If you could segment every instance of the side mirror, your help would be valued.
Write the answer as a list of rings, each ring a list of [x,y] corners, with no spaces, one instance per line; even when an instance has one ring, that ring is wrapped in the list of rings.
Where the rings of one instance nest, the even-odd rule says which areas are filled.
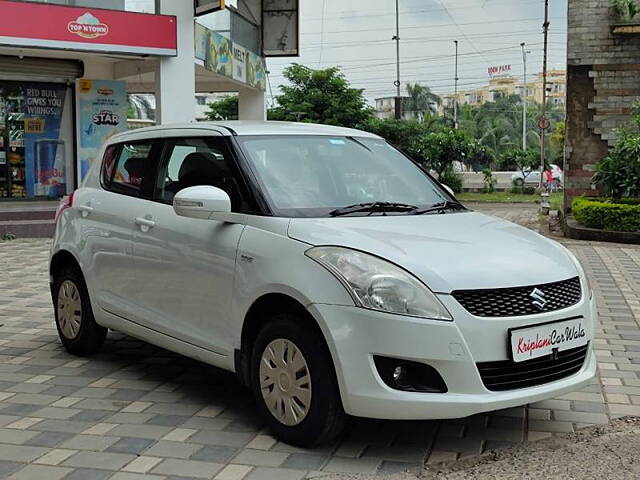
[[[455,198],[455,194],[452,188],[447,185],[443,184],[442,183],[443,188],[453,197]]]
[[[175,196],[173,202],[173,209],[177,215],[185,217],[201,219],[209,219],[216,214],[229,214],[231,211],[231,203],[229,195],[219,188],[211,186],[194,186],[179,191]]]

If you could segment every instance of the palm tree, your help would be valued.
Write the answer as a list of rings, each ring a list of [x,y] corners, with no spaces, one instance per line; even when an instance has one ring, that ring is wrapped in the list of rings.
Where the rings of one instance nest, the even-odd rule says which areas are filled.
[[[155,107],[152,103],[150,95],[140,94],[127,94],[128,104],[128,117],[134,119],[155,120]]]
[[[420,122],[422,122],[426,113],[433,115],[437,114],[438,106],[441,104],[442,100],[439,96],[431,91],[429,87],[421,85],[418,83],[413,84],[407,83],[406,88],[408,95],[403,102],[403,111],[408,112],[412,112]]]

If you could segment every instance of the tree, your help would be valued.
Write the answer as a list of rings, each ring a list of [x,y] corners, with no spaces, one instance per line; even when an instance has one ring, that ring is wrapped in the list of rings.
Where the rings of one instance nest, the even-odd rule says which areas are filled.
[[[640,12],[640,8],[638,5],[636,0],[610,0],[610,5],[618,19],[625,22],[629,22],[633,21]]]
[[[127,117],[131,119],[142,119],[155,120],[155,109],[147,95],[135,94],[130,94],[126,96],[128,101],[127,110]]]
[[[521,148],[522,143],[523,119],[523,107],[520,95],[498,95],[493,102],[487,102],[479,106],[464,106],[460,109],[459,116],[460,129],[466,132],[486,148],[489,155],[496,159],[500,159],[503,154]],[[540,154],[540,137],[537,120],[541,112],[540,104],[529,103],[527,110],[527,148]],[[549,102],[546,114],[550,121],[552,129],[556,129],[556,124],[564,120],[564,111]],[[546,140],[547,151],[552,152],[553,158],[557,159],[558,151],[554,147],[551,136],[547,135]],[[451,115],[451,111],[447,108],[445,115]]]
[[[298,64],[294,64],[284,69],[283,74],[290,84],[279,86],[282,94],[277,97],[278,106],[269,111],[270,120],[299,121],[349,127],[354,127],[365,122],[373,116],[373,109],[367,106],[362,89],[352,88],[338,67],[317,70]]]
[[[358,128],[375,134],[384,138],[390,143],[414,159],[418,160],[420,156],[419,146],[420,144],[420,139],[424,136],[442,129],[441,123],[436,117],[428,116],[423,123],[410,120],[384,119],[380,119],[373,117],[363,124],[357,126]]]
[[[238,120],[238,96],[228,96],[214,102],[208,103],[209,110],[205,113],[208,120]]]
[[[511,149],[501,155],[499,164],[500,163],[501,168],[508,170],[518,170],[523,176],[525,180],[531,172],[538,169],[540,164],[539,154],[532,150],[523,151],[522,149]]]
[[[433,115],[437,114],[437,106],[441,104],[442,100],[439,96],[431,91],[429,87],[421,85],[417,83],[413,84],[407,83],[406,88],[408,95],[409,96],[403,99],[403,111],[414,113],[418,121],[422,121],[425,115],[429,114]]]
[[[626,197],[640,197],[640,132],[628,129],[619,130],[616,144],[609,154],[596,165],[596,173],[593,178],[594,182],[601,187],[616,200]]]
[[[436,172],[440,179],[446,171],[453,171],[453,163],[457,161],[465,163],[474,146],[474,142],[466,133],[460,130],[447,130],[441,132],[431,133],[419,139],[417,149],[419,156],[418,160],[428,168]]]
[[[565,133],[566,127],[566,123],[563,121],[556,123],[554,127],[550,142],[551,144],[551,159],[554,163],[558,163],[562,166],[564,155]]]

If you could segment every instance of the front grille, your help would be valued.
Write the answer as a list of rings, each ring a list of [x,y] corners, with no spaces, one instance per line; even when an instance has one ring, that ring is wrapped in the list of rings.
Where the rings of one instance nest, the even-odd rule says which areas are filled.
[[[584,363],[588,349],[588,344],[584,346],[560,352],[557,359],[547,356],[527,361],[516,363],[510,360],[504,361],[477,363],[477,367],[485,387],[492,391],[503,391],[529,387],[549,383],[572,375],[580,371]]]
[[[461,290],[455,291],[451,294],[465,309],[473,315],[483,317],[505,317],[529,315],[558,310],[577,304],[581,298],[582,292],[579,278],[577,277],[568,280],[535,286],[482,290]],[[531,296],[535,289],[542,292],[546,303],[541,307],[535,304],[536,299]]]

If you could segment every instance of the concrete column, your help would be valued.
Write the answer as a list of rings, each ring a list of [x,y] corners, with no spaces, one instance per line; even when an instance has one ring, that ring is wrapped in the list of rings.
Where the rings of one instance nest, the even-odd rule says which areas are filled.
[[[265,93],[264,91],[248,88],[241,88],[239,91],[239,120],[251,120],[262,121],[266,120],[266,110]]]
[[[195,121],[195,57],[194,32],[193,1],[160,0],[160,13],[177,16],[177,47],[178,55],[174,57],[161,57],[156,74],[156,98],[157,110],[156,114],[158,123],[181,123]]]

